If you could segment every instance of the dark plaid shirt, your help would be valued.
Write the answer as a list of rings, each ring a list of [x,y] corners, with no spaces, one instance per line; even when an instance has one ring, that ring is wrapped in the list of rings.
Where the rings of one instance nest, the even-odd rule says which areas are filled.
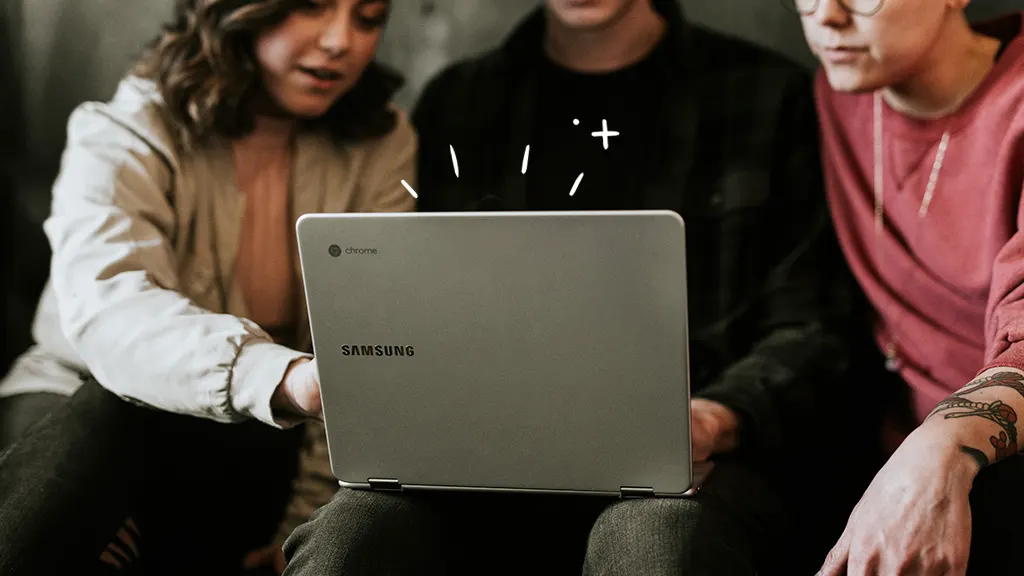
[[[650,105],[658,110],[651,155],[634,170],[645,209],[673,209],[685,219],[687,229],[692,389],[696,396],[716,400],[735,410],[743,418],[743,446],[777,451],[784,439],[798,437],[826,395],[821,394],[848,365],[847,335],[836,331],[850,312],[849,275],[836,246],[825,207],[810,77],[803,69],[777,55],[686,23],[673,1],[656,3],[670,22],[665,40],[675,56],[658,65],[667,91],[650,95]],[[501,47],[485,55],[447,68],[428,84],[412,117],[420,136],[419,185],[421,211],[531,210],[520,165],[533,128],[538,55],[543,47],[544,17],[540,9],[524,21]],[[448,146],[456,148],[461,176],[455,177]]]

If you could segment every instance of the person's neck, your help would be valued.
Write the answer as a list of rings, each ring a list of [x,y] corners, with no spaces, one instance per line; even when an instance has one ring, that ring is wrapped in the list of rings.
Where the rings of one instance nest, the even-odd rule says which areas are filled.
[[[269,115],[255,115],[252,131],[241,139],[240,143],[247,148],[269,152],[286,150],[290,148],[292,141],[297,129],[297,121],[293,118]]]
[[[665,19],[656,12],[649,1],[633,2],[627,12],[605,27],[591,30],[574,30],[566,26],[548,13],[545,40],[545,52],[556,63],[570,70],[587,73],[603,73],[623,69],[643,59],[664,36],[667,26]]]
[[[949,19],[937,42],[921,64],[918,72],[902,82],[892,85],[882,91],[888,104],[905,115],[922,119],[934,119],[954,113],[978,87],[993,67],[1000,44],[998,40],[974,32],[964,16],[958,15]]]

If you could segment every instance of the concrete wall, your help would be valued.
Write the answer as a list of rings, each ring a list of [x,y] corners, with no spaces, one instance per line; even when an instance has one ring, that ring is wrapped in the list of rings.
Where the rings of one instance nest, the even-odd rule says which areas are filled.
[[[0,9],[5,21],[0,30],[7,44],[12,44],[21,65],[17,74],[3,74],[4,92],[9,94],[12,83],[20,85],[28,145],[34,156],[51,156],[61,149],[66,117],[74,106],[85,99],[104,99],[110,96],[117,81],[168,16],[172,6],[171,0],[7,0]],[[393,17],[382,44],[381,58],[406,74],[407,85],[399,97],[399,104],[409,107],[428,78],[447,63],[498,44],[516,20],[538,4],[538,0],[394,0]],[[683,0],[689,19],[773,48],[811,65],[796,18],[784,9],[778,0]],[[973,16],[981,17],[1012,10],[1024,10],[1024,0],[977,0],[971,10]]]
[[[153,36],[170,13],[173,3],[165,0],[12,0],[22,3],[21,14],[22,21],[21,56],[24,106],[26,113],[26,131],[30,150],[52,154],[54,142],[62,142],[67,116],[78,103],[88,99],[105,99],[111,95],[118,80]]]

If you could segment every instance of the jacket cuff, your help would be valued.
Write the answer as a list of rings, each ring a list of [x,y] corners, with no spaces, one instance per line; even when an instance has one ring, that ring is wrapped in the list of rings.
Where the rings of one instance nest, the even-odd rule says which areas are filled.
[[[231,408],[242,415],[253,418],[277,428],[289,428],[301,423],[301,419],[292,419],[273,414],[271,407],[271,399],[291,363],[300,358],[312,358],[312,356],[268,341],[252,340],[242,347],[232,371],[229,393]]]
[[[770,401],[766,400],[764,393],[758,393],[759,387],[756,382],[742,381],[742,376],[735,375],[721,378],[708,386],[696,392],[693,397],[717,402],[736,413],[740,423],[738,453],[754,455],[777,449],[781,442],[781,434],[777,424],[774,409]]]

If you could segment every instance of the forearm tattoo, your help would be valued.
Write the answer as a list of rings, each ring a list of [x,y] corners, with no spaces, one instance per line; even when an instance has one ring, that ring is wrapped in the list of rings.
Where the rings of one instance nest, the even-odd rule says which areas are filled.
[[[978,465],[980,470],[986,468],[989,464],[988,456],[983,451],[966,446],[960,446],[960,451],[973,459]]]
[[[938,414],[944,414],[944,419],[978,417],[987,419],[999,425],[1002,429],[997,436],[991,436],[989,440],[995,451],[995,463],[1018,453],[1017,415],[1012,407],[998,400],[990,402],[975,402],[964,397],[985,388],[1003,387],[1013,389],[1024,398],[1024,375],[1014,372],[1001,372],[993,375],[980,378],[972,382],[948,398],[939,403],[929,416],[929,418]],[[984,452],[972,447],[961,446],[961,451],[970,456],[983,468],[990,463]]]

